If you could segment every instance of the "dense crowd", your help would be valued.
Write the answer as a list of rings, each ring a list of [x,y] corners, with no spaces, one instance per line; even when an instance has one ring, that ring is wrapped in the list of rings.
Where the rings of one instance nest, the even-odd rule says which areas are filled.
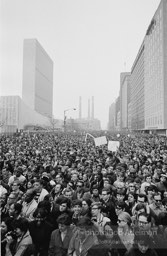
[[[11,136],[0,136],[0,172],[1,242],[1,256],[8,256],[89,256],[93,255],[100,256],[137,256],[141,255],[158,256],[167,256],[167,137],[162,136],[138,134],[134,135],[121,135],[120,137],[115,134],[92,133],[94,137],[105,135],[108,140],[119,140],[120,146],[116,152],[109,151],[107,145],[96,146],[92,137],[85,138],[85,134],[59,133],[18,133]]]

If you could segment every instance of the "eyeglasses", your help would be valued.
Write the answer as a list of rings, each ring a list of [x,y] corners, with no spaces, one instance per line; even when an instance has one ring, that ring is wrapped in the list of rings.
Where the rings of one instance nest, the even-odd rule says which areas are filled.
[[[122,220],[118,219],[119,224],[120,222],[124,222],[124,220]]]
[[[92,208],[92,210],[97,210],[99,208]]]
[[[161,198],[160,200],[157,200],[155,199],[156,202],[161,202]]]

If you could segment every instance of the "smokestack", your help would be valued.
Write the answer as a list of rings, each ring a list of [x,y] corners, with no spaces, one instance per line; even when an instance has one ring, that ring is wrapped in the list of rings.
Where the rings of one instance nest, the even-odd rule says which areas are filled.
[[[90,119],[90,99],[88,99],[88,119]]]
[[[82,116],[82,99],[80,95],[79,100],[79,117],[81,120]]]
[[[94,119],[94,96],[92,96],[92,106],[91,119]]]

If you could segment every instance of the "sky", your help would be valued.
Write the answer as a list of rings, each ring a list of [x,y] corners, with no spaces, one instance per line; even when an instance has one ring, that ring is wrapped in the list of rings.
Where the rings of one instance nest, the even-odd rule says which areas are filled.
[[[119,94],[120,84],[120,72],[130,72],[130,71],[146,33],[148,27],[154,14],[160,3],[160,0],[27,0],[0,0],[0,9],[1,13],[0,18],[0,41],[1,45],[0,50],[0,68],[1,72],[0,83],[0,95],[17,95],[22,96],[23,47],[23,39],[36,38],[54,62],[53,87],[53,114],[55,118],[63,119],[63,114],[66,109],[76,108],[76,111],[68,111],[67,117],[77,118],[79,115],[79,96],[82,96],[82,117],[88,117],[88,99],[94,96],[94,116],[100,120],[102,129],[106,129],[109,116],[109,106],[115,101]]]

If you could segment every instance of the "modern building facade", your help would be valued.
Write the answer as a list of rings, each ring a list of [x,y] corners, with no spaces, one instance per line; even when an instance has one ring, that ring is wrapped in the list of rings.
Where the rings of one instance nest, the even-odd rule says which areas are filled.
[[[115,103],[112,103],[109,108],[109,119],[108,126],[108,130],[112,132],[115,131]]]
[[[34,111],[25,104],[22,99],[18,96],[1,96],[0,99],[0,124],[1,122],[0,132],[5,133],[11,133],[24,129],[29,126],[41,126],[45,127],[50,126],[50,122],[48,118]]]
[[[120,86],[120,92],[118,100],[120,96],[120,130],[124,130],[124,126],[128,125],[128,130],[148,132],[167,135],[167,0],[161,0],[161,1],[149,25],[139,50],[132,66],[129,77],[130,89],[130,93],[128,93],[123,85],[123,79],[121,79]],[[116,104],[116,127],[119,128],[119,120],[117,101]],[[125,113],[127,113],[128,121],[126,124],[126,117]]]
[[[144,75],[145,81],[144,92],[145,98],[144,96],[145,108],[145,130],[159,130],[162,132],[167,130],[167,0],[162,0],[150,23],[149,27],[148,27],[144,41],[145,48],[144,55],[145,70]]]
[[[131,71],[130,83],[131,89],[130,95],[131,109],[131,129],[134,130],[142,130],[145,128],[144,119],[145,121],[144,112],[145,105],[144,102],[144,85],[145,87],[144,71],[145,67],[143,66],[145,65],[144,60],[144,56],[145,50],[144,43],[143,43],[140,48],[136,58],[133,64]]]
[[[128,130],[128,96],[130,93],[130,72],[123,72],[125,73],[121,73],[120,78],[120,129],[125,131]]]
[[[36,39],[24,39],[23,60],[23,75],[22,94],[22,98],[26,105],[30,107],[33,110],[39,113],[48,117],[52,117],[53,99],[53,62],[46,52],[40,44]]]

